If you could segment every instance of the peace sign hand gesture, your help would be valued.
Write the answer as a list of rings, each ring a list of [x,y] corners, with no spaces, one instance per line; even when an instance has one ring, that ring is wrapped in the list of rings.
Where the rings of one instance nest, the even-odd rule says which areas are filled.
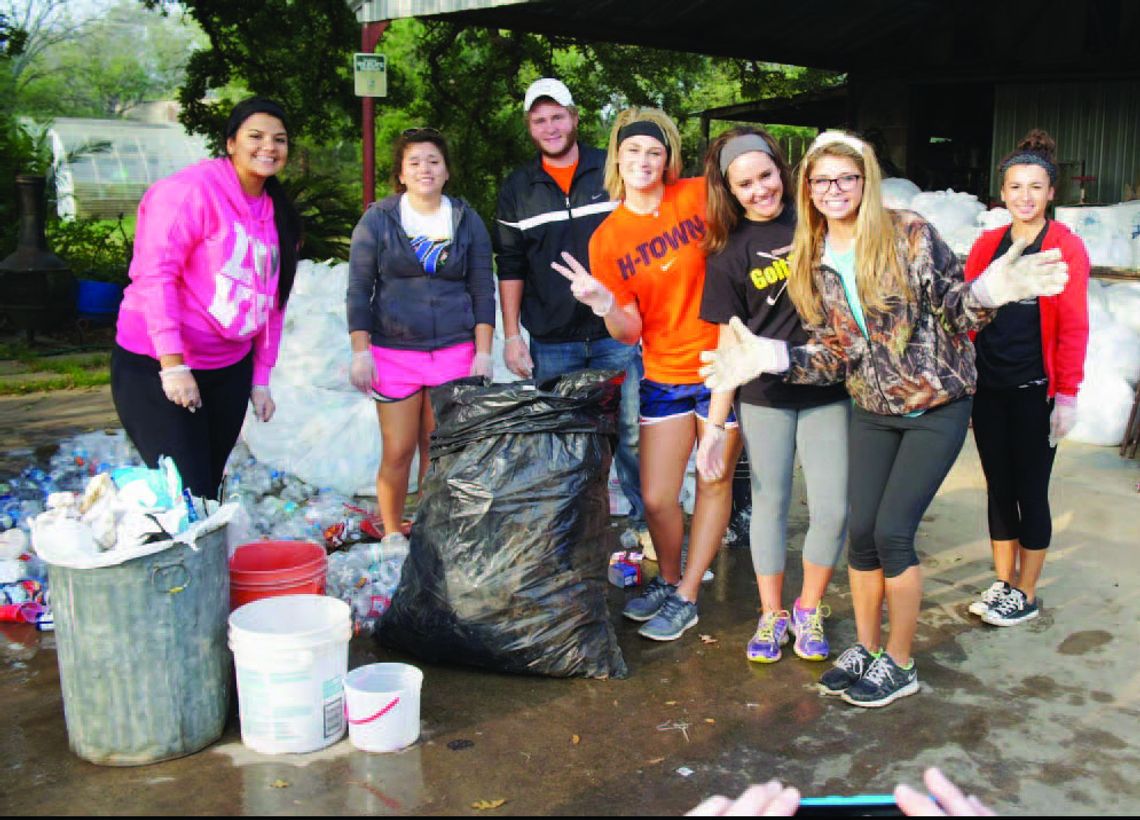
[[[589,306],[596,315],[604,317],[612,310],[614,303],[613,294],[568,252],[563,252],[562,257],[567,265],[551,262],[552,268],[569,280],[572,295],[580,302]]]

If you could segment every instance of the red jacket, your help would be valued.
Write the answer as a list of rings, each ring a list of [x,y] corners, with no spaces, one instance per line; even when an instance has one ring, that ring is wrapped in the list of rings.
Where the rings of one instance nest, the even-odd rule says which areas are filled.
[[[1075,397],[1083,380],[1088,336],[1087,289],[1090,265],[1088,254],[1082,240],[1061,223],[1050,220],[1041,250],[1059,248],[1068,267],[1069,279],[1063,292],[1057,296],[1039,298],[1044,369],[1048,379],[1048,395],[1062,394]],[[977,278],[991,262],[1003,237],[1010,230],[1008,226],[984,232],[973,245],[966,263],[965,276],[967,281]]]

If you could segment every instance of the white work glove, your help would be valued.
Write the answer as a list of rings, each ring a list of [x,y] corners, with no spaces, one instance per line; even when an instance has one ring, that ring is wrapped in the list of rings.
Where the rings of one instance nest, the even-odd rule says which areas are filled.
[[[375,375],[375,362],[370,350],[353,352],[350,373],[350,381],[355,388],[366,395],[370,395]]]
[[[705,433],[699,442],[696,459],[696,465],[701,477],[708,481],[717,481],[724,475],[727,434],[726,430],[710,423],[704,426]]]
[[[198,386],[189,366],[182,364],[160,369],[160,374],[163,390],[168,400],[194,413],[202,404]]]
[[[532,378],[534,365],[528,347],[520,335],[516,335],[506,339],[504,347],[504,363],[510,372],[524,379]]]
[[[1050,418],[1050,431],[1048,441],[1050,447],[1056,447],[1060,441],[1071,432],[1077,421],[1077,397],[1057,393],[1054,398],[1054,406]]]
[[[275,411],[275,404],[271,396],[269,387],[264,385],[256,385],[251,388],[250,400],[254,410],[255,417],[262,422],[269,422]]]
[[[473,359],[469,373],[471,377],[479,377],[488,378],[492,375],[493,361],[491,354],[477,352]]]
[[[565,266],[553,261],[550,266],[570,281],[571,293],[580,302],[589,306],[596,315],[604,318],[614,306],[614,295],[569,253],[564,251],[562,256],[567,265]]]
[[[706,363],[699,371],[709,389],[718,392],[731,390],[751,381],[762,373],[778,373],[786,371],[789,366],[789,356],[786,342],[758,336],[749,331],[739,317],[733,316],[728,325],[737,342],[731,346],[713,351],[701,351],[700,360]]]
[[[1062,260],[1060,249],[1052,249],[1022,257],[1022,252],[1031,243],[1024,239],[1015,239],[1007,253],[992,262],[974,282],[972,288],[975,295],[984,307],[996,308],[1005,304],[1040,296],[1054,296],[1062,292],[1068,280],[1068,265]]]

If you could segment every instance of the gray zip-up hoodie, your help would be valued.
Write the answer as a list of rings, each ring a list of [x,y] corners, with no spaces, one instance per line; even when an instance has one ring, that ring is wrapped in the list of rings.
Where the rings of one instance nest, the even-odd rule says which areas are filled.
[[[438,349],[473,340],[475,324],[495,324],[495,292],[489,235],[479,215],[465,201],[449,197],[453,214],[453,237],[444,265],[434,274],[427,274],[415,254],[400,220],[398,193],[372,204],[358,223],[351,237],[349,279],[346,297],[348,331],[368,330],[374,346],[423,351]]]

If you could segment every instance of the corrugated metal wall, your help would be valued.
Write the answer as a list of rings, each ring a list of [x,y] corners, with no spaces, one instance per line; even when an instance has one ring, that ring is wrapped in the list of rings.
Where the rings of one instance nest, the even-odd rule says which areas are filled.
[[[1098,179],[1086,184],[1086,201],[1097,204],[1113,204],[1125,198],[1125,185],[1132,188],[1134,197],[1140,197],[1137,183],[1140,178],[1140,81],[996,85],[992,163],[996,164],[1030,128],[1042,127],[1057,141],[1057,159],[1077,163],[1062,170],[1069,175],[1080,174],[1079,160],[1085,160],[1085,174]],[[994,174],[990,194],[998,196],[1001,180]]]

